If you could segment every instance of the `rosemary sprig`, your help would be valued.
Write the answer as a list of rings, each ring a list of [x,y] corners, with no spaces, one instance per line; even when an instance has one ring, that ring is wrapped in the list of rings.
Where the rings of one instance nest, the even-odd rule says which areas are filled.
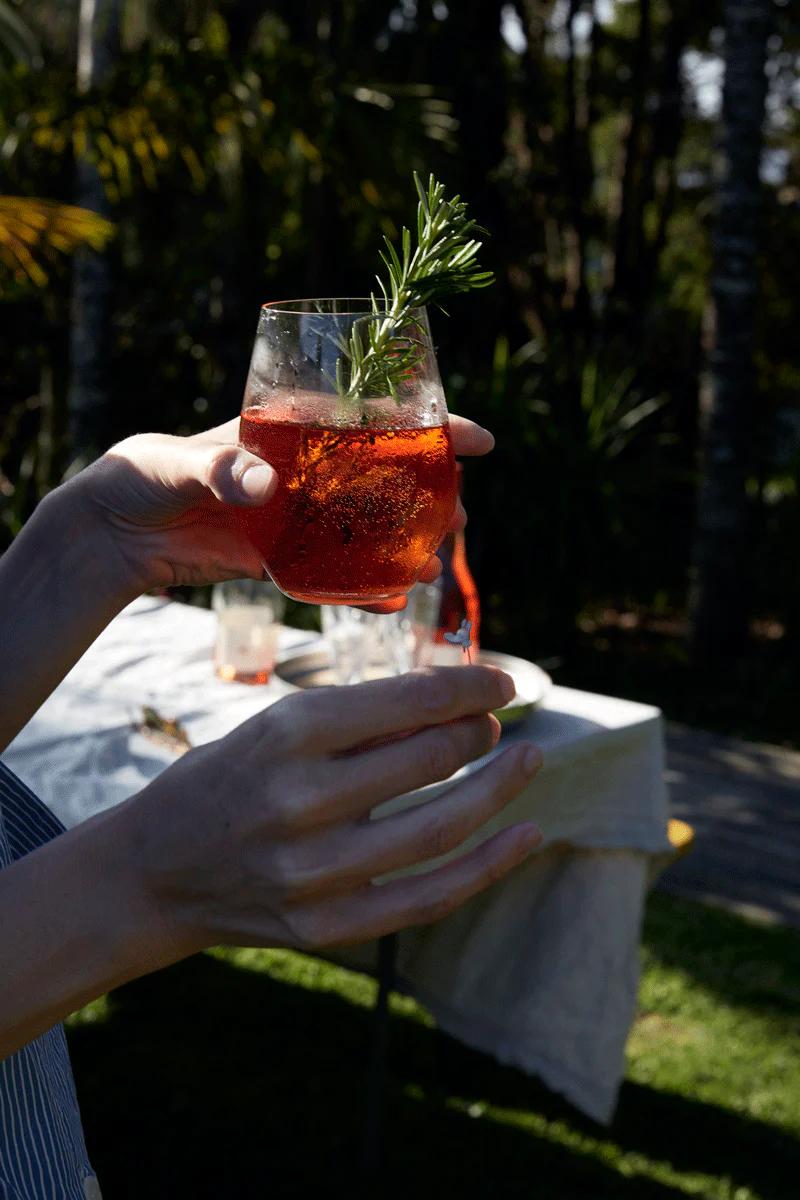
[[[403,227],[400,255],[387,237],[381,258],[388,272],[387,282],[377,276],[383,304],[372,294],[372,315],[354,324],[337,364],[337,385],[340,395],[352,401],[382,395],[397,396],[400,385],[424,355],[424,345],[414,334],[413,309],[440,302],[445,296],[488,286],[495,281],[492,272],[481,269],[476,260],[482,243],[472,235],[485,232],[467,214],[466,204],[457,196],[447,200],[444,185],[430,175],[426,189],[415,171],[414,179],[419,199],[417,211],[417,246],[413,249],[410,229]],[[349,362],[349,377],[345,379],[344,359]]]

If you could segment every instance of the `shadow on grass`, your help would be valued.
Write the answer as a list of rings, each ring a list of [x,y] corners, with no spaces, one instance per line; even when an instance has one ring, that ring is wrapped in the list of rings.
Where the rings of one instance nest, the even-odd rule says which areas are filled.
[[[313,1196],[331,1190],[376,1195],[537,1197],[542,1200],[665,1200],[686,1194],[641,1175],[626,1179],[587,1139],[594,1138],[698,1172],[724,1175],[768,1198],[789,1195],[778,1190],[781,1181],[796,1179],[798,1144],[782,1133],[711,1107],[629,1086],[624,1091],[619,1122],[609,1133],[597,1129],[531,1080],[408,1019],[393,1020],[387,1095],[389,1137],[383,1174],[367,1188],[358,1180],[355,1168],[364,1114],[364,1081],[371,1015],[331,992],[308,991],[203,955],[113,993],[108,1020],[72,1029],[70,1042],[90,1152],[108,1200],[193,1196],[194,1200]],[[466,1113],[473,1100],[535,1113],[562,1123],[585,1140],[581,1149],[569,1149],[555,1138]],[[454,1095],[466,1103],[453,1108]]]
[[[795,1200],[800,1162],[800,1141],[775,1126],[755,1121],[714,1105],[630,1082],[623,1083],[614,1122],[609,1129],[601,1128],[537,1082],[512,1069],[501,1067],[485,1056],[437,1034],[447,1066],[445,1076],[451,1090],[461,1096],[480,1097],[496,1106],[539,1113],[550,1121],[563,1122],[586,1138],[612,1141],[627,1154],[643,1155],[655,1162],[668,1163],[675,1171],[730,1179],[738,1187],[748,1187],[765,1200]]]
[[[679,969],[705,988],[714,991],[725,1004],[760,1010],[763,1015],[800,1027],[800,931],[781,927],[774,928],[747,922],[736,916],[691,900],[655,893],[649,897],[643,932],[643,942],[648,952],[663,966]]]

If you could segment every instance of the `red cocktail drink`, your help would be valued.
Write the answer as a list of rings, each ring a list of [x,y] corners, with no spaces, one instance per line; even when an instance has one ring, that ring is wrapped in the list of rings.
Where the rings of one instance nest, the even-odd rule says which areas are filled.
[[[271,464],[278,476],[278,491],[263,509],[237,509],[237,515],[273,580],[288,596],[308,603],[369,604],[405,594],[412,587],[447,531],[457,500],[456,471],[445,402],[432,350],[426,342],[400,395],[353,399],[337,393],[332,385],[344,336],[356,324],[376,319],[346,301],[300,301],[292,306],[264,306],[241,417],[239,444]],[[429,338],[424,313],[415,319],[414,335]]]
[[[279,490],[264,510],[239,509],[240,518],[275,583],[291,597],[311,603],[367,603],[406,593],[445,534],[455,506],[456,494],[453,451],[447,425],[417,428],[337,428],[281,420],[274,410],[252,407],[242,413],[239,444],[268,461],[278,473]]]

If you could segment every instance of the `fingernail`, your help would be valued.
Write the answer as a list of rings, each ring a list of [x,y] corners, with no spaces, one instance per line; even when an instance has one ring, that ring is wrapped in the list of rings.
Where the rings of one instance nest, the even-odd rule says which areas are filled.
[[[538,846],[543,839],[543,834],[540,828],[534,823],[528,822],[520,826],[524,833],[523,842],[527,849],[531,850]]]
[[[529,745],[525,751],[522,764],[524,772],[528,775],[532,775],[536,773],[542,765],[543,757],[541,750],[536,745]]]
[[[516,688],[513,679],[509,676],[505,674],[501,674],[500,679],[500,686],[501,694],[505,703],[509,702],[516,696]]]
[[[273,470],[268,464],[255,464],[246,467],[239,481],[240,488],[247,497],[253,499],[261,498],[270,485],[274,474]]]

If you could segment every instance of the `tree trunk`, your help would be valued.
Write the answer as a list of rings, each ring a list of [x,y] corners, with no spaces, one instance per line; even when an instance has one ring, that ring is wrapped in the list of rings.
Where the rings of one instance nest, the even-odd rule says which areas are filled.
[[[753,364],[761,187],[759,176],[766,94],[765,60],[772,0],[725,0],[725,59],[720,174],[717,189],[717,211],[713,242],[713,341],[701,403],[703,467],[700,485],[691,602],[691,640],[696,663],[720,664],[744,647],[748,629],[750,567],[752,555],[746,485],[751,463],[754,405],[754,375]]]
[[[583,95],[579,95],[579,65],[577,60],[575,38],[575,22],[582,9],[582,0],[570,0],[566,21],[566,31],[568,51],[565,78],[566,127],[564,137],[563,168],[569,226],[565,247],[567,267],[566,290],[565,299],[575,325],[584,335],[588,334],[591,318],[586,273],[589,207],[593,174],[591,152],[587,138],[588,98],[588,83]],[[591,8],[592,31],[596,20],[593,2]],[[590,39],[590,52],[595,43]]]
[[[642,187],[638,203],[639,215],[635,233],[633,255],[639,265],[634,288],[630,297],[632,310],[644,316],[650,298],[656,294],[661,255],[666,244],[668,225],[678,196],[677,177],[677,158],[685,127],[682,75],[682,61],[692,33],[693,0],[672,0],[669,6],[669,21],[663,34],[663,52],[658,71],[654,73],[654,100],[648,149],[642,164]],[[655,235],[648,235],[646,215],[652,207],[655,211]]]
[[[631,70],[631,104],[620,189],[620,205],[616,231],[615,248],[614,279],[611,294],[613,313],[626,321],[631,311],[635,311],[635,303],[628,307],[628,300],[636,290],[635,277],[640,267],[635,253],[642,216],[640,201],[640,190],[642,183],[642,163],[645,147],[647,98],[651,84],[653,54],[651,0],[638,0],[639,23]]]
[[[484,0],[479,4],[450,4],[443,41],[438,52],[437,75],[451,91],[454,117],[459,121],[461,146],[465,147],[469,183],[464,185],[471,213],[482,226],[493,230],[482,253],[481,261],[502,261],[505,236],[499,214],[503,212],[503,190],[496,177],[503,160],[507,117],[507,75],[501,31],[502,0]],[[491,357],[498,333],[507,326],[505,307],[507,296],[505,287],[495,287],[491,304],[477,303],[465,309],[460,334]]]
[[[70,343],[70,380],[68,392],[70,458],[69,475],[79,470],[106,448],[110,423],[110,351],[113,284],[111,264],[107,255],[87,248],[78,252],[73,261],[72,284],[72,313]],[[84,93],[104,82],[110,75],[119,52],[122,0],[80,0],[77,83],[78,93]],[[76,204],[110,218],[110,207],[96,165],[86,156],[76,162]]]

